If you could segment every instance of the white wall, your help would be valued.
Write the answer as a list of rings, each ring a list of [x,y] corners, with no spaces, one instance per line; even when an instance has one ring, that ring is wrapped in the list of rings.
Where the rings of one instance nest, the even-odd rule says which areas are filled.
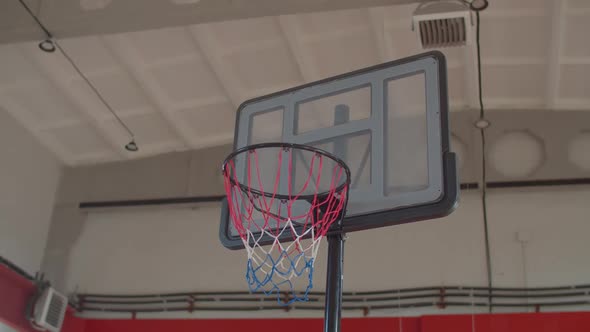
[[[138,211],[93,213],[89,214],[82,230],[70,253],[66,278],[67,291],[78,287],[78,292],[106,292],[125,293],[161,291],[175,291],[193,289],[206,289],[221,290],[234,286],[239,288],[244,284],[239,281],[244,274],[241,269],[245,266],[245,253],[225,250],[218,239],[219,206],[215,204],[197,209],[151,210]]]
[[[241,251],[231,251],[222,247],[218,239],[219,207],[214,204],[194,209],[160,209],[137,211],[126,210],[90,213],[79,237],[70,253],[66,287],[71,290],[77,287],[79,292],[125,293],[222,290],[247,290],[244,279],[245,253]],[[587,236],[590,232],[590,187],[525,191],[492,190],[489,195],[490,234],[495,286],[547,286],[581,284],[590,282],[589,243]],[[441,285],[459,285],[486,286],[486,278],[481,206],[478,192],[463,192],[460,206],[455,213],[443,220],[436,220],[350,234],[345,247],[344,285],[346,290],[368,290]],[[315,290],[321,290],[325,285],[325,242],[316,263]],[[517,233],[529,241],[522,245],[517,239]]]
[[[39,270],[45,247],[54,203],[61,172],[61,165],[54,156],[46,150],[43,146],[6,112],[0,108],[0,255],[10,260],[31,274]]]

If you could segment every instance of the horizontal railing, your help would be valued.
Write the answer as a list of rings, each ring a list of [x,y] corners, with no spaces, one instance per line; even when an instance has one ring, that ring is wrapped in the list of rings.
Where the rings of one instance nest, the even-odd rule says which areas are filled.
[[[495,288],[454,286],[413,288],[360,292],[343,292],[343,311],[359,310],[366,314],[371,310],[420,308],[431,307],[441,309],[449,307],[531,308],[539,312],[542,308],[555,307],[590,305],[590,284],[582,285],[551,287],[525,288]],[[225,311],[298,310],[324,310],[324,292],[310,292],[308,302],[297,302],[289,306],[278,304],[276,296],[266,296],[262,293],[235,292],[198,292],[130,295],[106,294],[78,294],[76,305],[79,311],[86,312],[98,311],[103,312],[134,313],[185,311],[185,312],[206,311]],[[282,294],[281,299],[287,303],[290,299],[288,294]]]

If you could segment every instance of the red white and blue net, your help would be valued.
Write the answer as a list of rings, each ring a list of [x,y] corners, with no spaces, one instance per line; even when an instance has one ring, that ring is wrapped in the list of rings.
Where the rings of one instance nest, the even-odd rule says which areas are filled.
[[[242,240],[248,255],[246,278],[251,292],[262,292],[268,295],[275,294],[279,303],[285,305],[300,301],[306,301],[313,284],[314,263],[319,249],[321,240],[328,232],[333,224],[342,220],[347,202],[350,178],[350,173],[344,162],[324,151],[306,146],[283,143],[268,143],[250,146],[232,153],[223,164],[224,181],[231,221],[235,230]]]

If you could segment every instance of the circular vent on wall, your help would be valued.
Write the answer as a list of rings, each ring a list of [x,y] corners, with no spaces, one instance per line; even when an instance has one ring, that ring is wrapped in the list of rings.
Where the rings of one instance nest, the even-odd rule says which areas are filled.
[[[495,169],[503,175],[512,178],[519,178],[531,176],[543,163],[545,156],[544,146],[543,141],[527,131],[515,131],[509,132],[502,136],[494,142],[489,151],[489,156],[491,164]]]

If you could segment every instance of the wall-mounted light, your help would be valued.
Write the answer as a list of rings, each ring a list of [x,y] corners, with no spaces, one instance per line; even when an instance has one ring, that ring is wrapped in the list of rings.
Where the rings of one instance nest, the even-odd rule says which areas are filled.
[[[47,39],[43,41],[41,41],[38,45],[38,47],[43,51],[48,53],[52,53],[56,51],[56,48],[54,43],[51,39]]]
[[[481,11],[487,8],[489,4],[487,0],[472,0],[470,3],[470,8],[475,11]]]
[[[133,152],[135,152],[139,150],[139,148],[137,144],[133,138],[130,142],[125,145],[125,149],[128,151]]]
[[[488,128],[491,124],[487,119],[481,118],[475,122],[474,125],[476,128],[480,129],[484,129]]]

